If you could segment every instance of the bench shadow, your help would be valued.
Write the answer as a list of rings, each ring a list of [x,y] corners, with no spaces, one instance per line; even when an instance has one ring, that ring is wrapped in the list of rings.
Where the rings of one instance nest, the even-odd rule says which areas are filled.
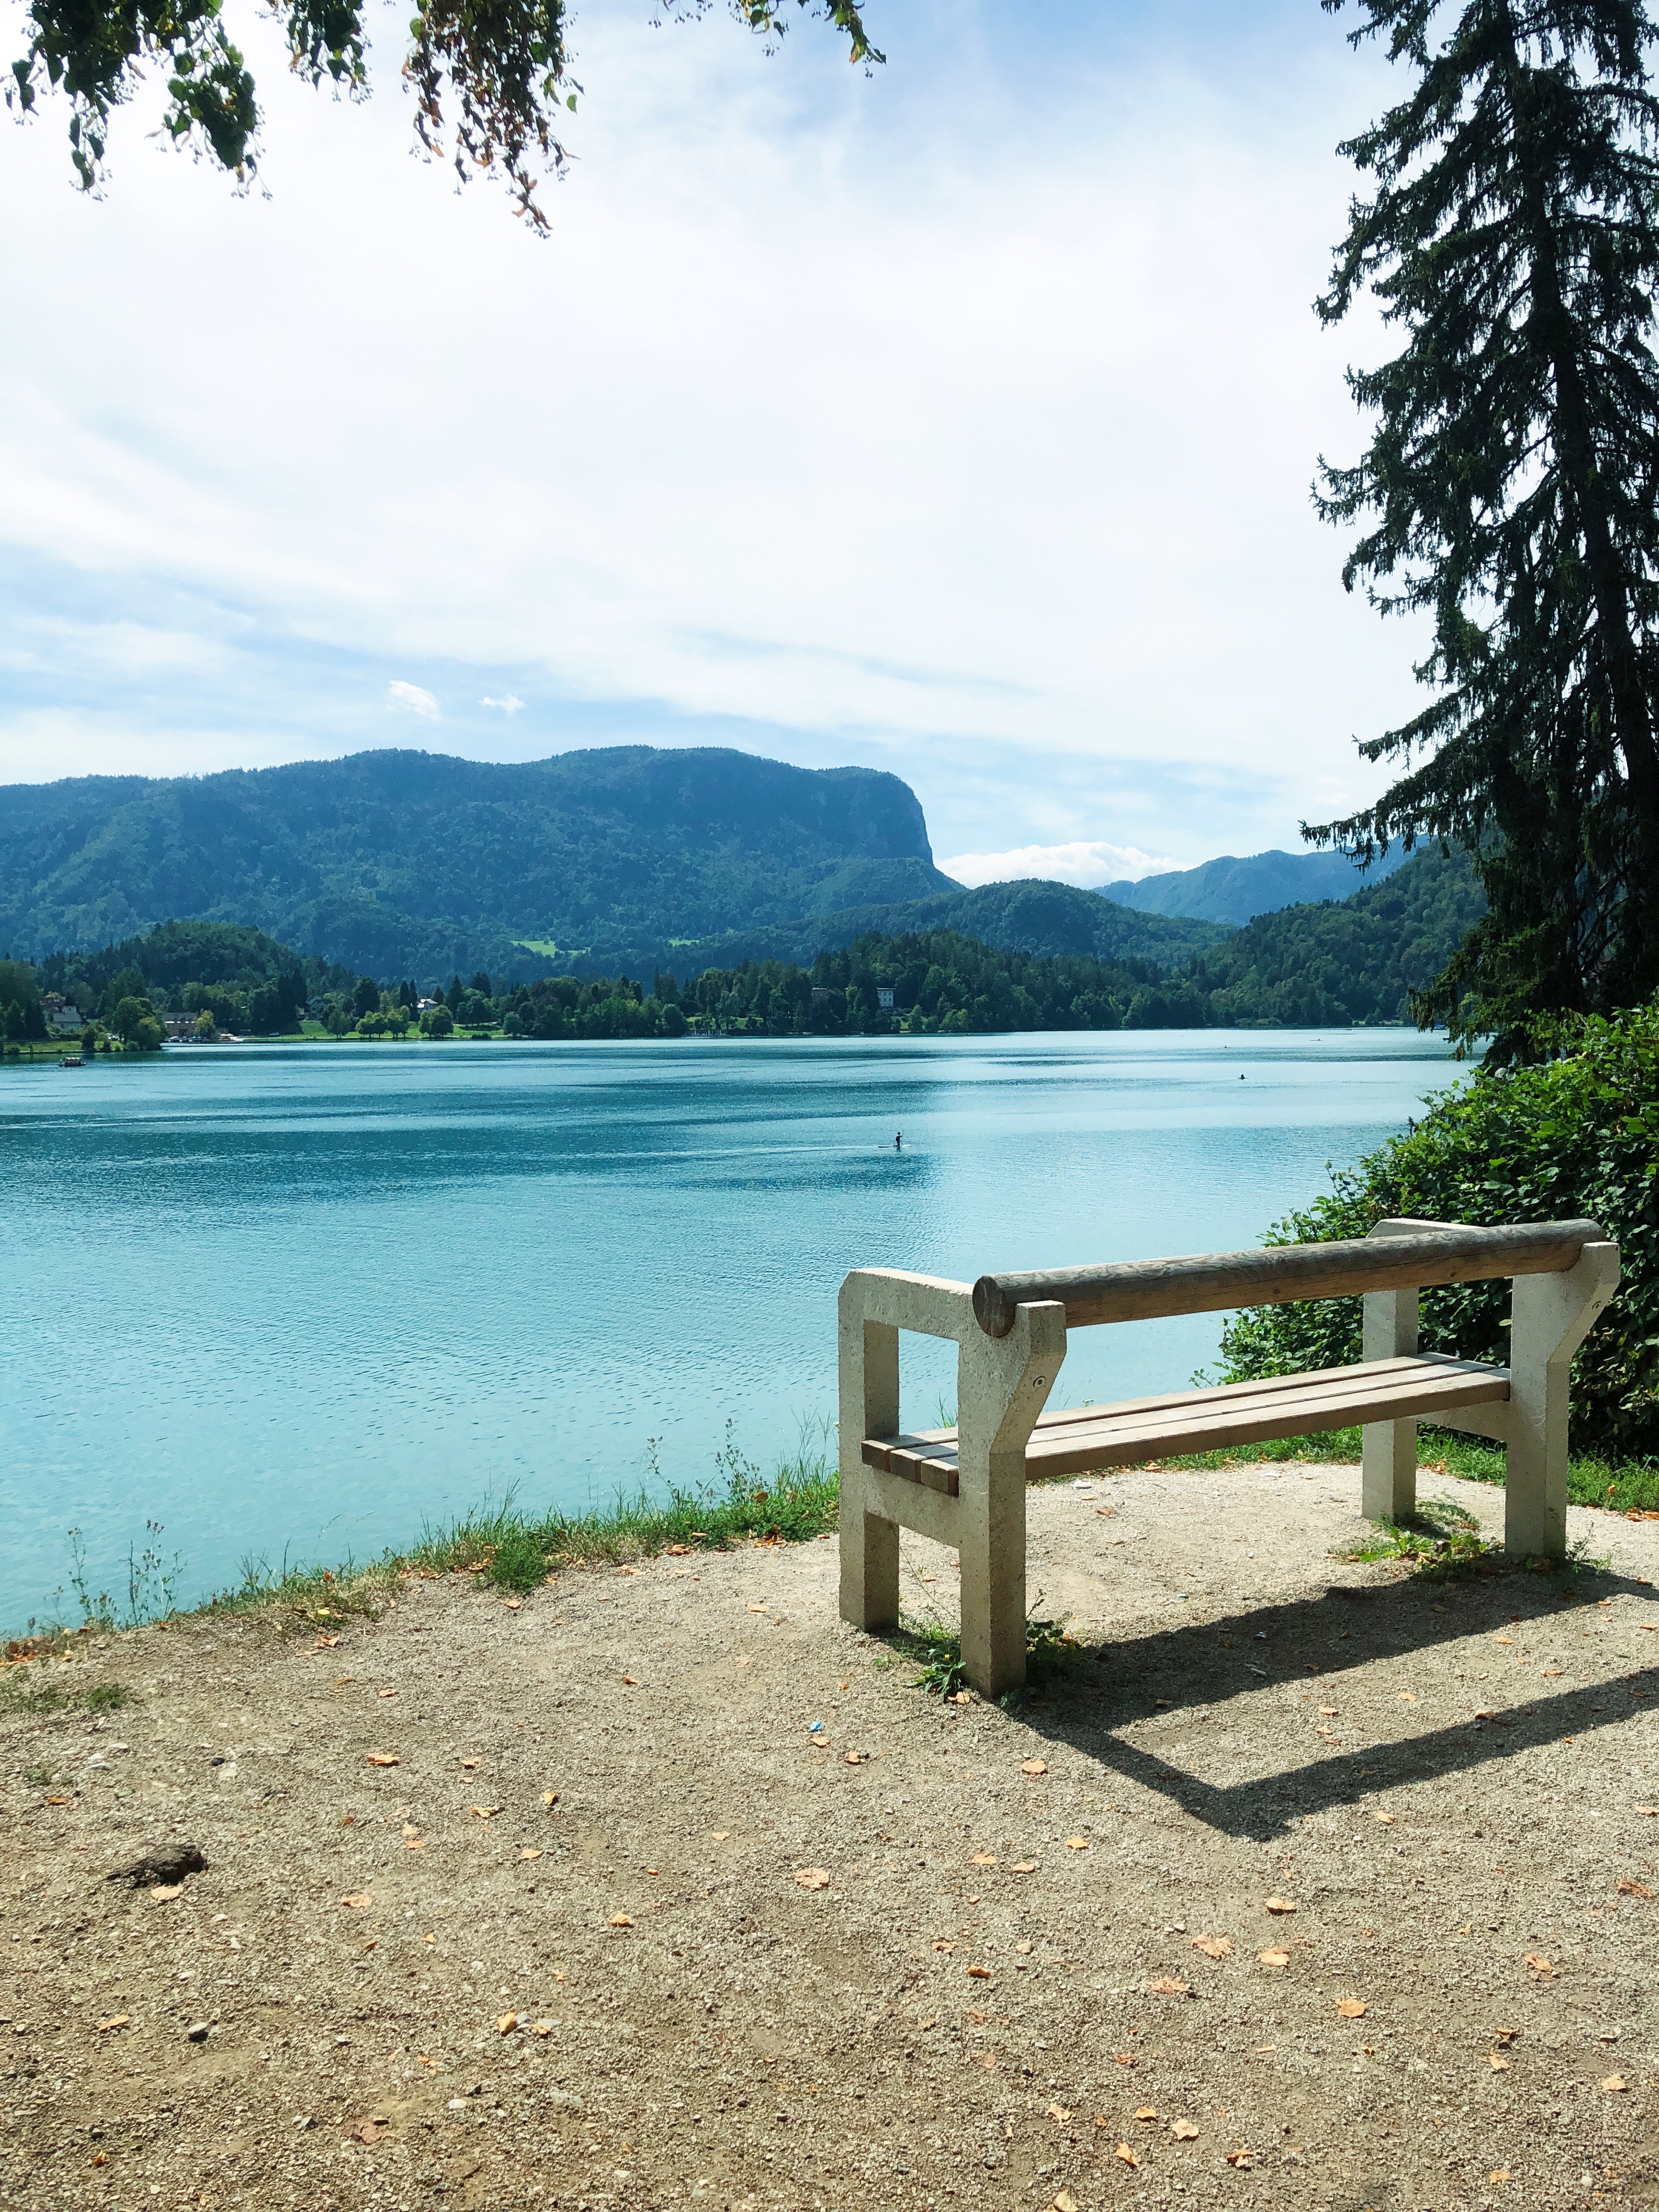
[[[1595,1612],[1601,1597],[1642,1586],[1609,1573],[1581,1572],[1570,1593],[1519,1572],[1470,1583],[1333,1585],[1322,1595],[1083,1648],[1086,1656],[1024,1701],[1021,1717],[1036,1732],[1079,1751],[1124,1778],[1164,1796],[1192,1816],[1231,1836],[1266,1842],[1308,1814],[1364,1800],[1395,1787],[1467,1771],[1566,1737],[1579,1738],[1641,1711],[1641,1698],[1659,1697],[1659,1665],[1636,1668],[1596,1683],[1503,1706],[1513,1681],[1468,1686],[1467,1705],[1496,1707],[1490,1719],[1468,1718],[1400,1740],[1327,1750],[1302,1766],[1238,1784],[1212,1784],[1123,1736],[1122,1731],[1151,1719],[1178,1723],[1183,1711],[1202,1707],[1206,1716],[1249,1692],[1319,1683],[1328,1691],[1343,1671],[1573,1612]]]

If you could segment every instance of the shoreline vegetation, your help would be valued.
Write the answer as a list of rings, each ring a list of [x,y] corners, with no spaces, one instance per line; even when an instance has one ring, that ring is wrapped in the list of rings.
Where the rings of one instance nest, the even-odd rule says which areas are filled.
[[[320,1042],[336,1039],[563,1042],[685,1037],[849,1037],[1187,1029],[1287,1029],[1406,1025],[1413,994],[1437,972],[1477,912],[1467,864],[1426,852],[1350,900],[1269,912],[1203,951],[1168,948],[1163,956],[1058,948],[1010,907],[1011,942],[997,944],[954,927],[865,931],[838,949],[804,943],[799,958],[745,957],[732,966],[711,962],[712,944],[684,948],[685,981],[669,966],[652,969],[649,988],[637,974],[452,975],[447,983],[375,980],[239,924],[174,921],[100,951],[55,951],[37,962],[0,960],[0,1051],[15,1062],[43,1059],[61,1046],[100,1054],[159,1050],[168,1041]]]
[[[640,1487],[603,1509],[526,1510],[509,1495],[365,1560],[349,1555],[332,1566],[245,1561],[240,1580],[191,1605],[173,1602],[175,1574],[153,1547],[161,1527],[147,1522],[147,1550],[135,1556],[125,1605],[88,1585],[72,1531],[70,1584],[80,1620],[33,1621],[0,1650],[0,1664],[73,1656],[83,1638],[192,1618],[264,1615],[287,1634],[316,1633],[322,1641],[352,1615],[378,1613],[409,1579],[468,1572],[514,1599],[571,1570],[756,1546],[805,1543],[832,1534],[838,1526],[838,1486],[828,1423],[818,1437],[805,1433],[798,1449],[765,1475],[730,1442],[716,1456],[722,1480],[707,1487],[651,1489],[653,1459]],[[1279,1463],[1358,1465],[1363,1433],[1357,1428],[1188,1455],[1171,1455],[1091,1476],[1054,1478],[1060,1486],[1139,1473]],[[1659,1464],[1576,1454],[1569,1463],[1569,1503],[1635,1520],[1659,1520]],[[1503,1486],[1503,1449],[1425,1425],[1419,1436],[1419,1471]],[[1434,1572],[1445,1565],[1448,1517],[1430,1505],[1412,1525],[1379,1526],[1376,1553]],[[0,1680],[0,1702],[32,1695]],[[1456,1528],[1449,1529],[1452,1563],[1462,1564]],[[1484,1553],[1488,1567],[1504,1564],[1501,1553]]]

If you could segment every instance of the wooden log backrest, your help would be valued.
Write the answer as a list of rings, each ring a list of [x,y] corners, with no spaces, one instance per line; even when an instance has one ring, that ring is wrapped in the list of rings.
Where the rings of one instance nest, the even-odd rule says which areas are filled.
[[[1565,1273],[1577,1264],[1585,1246],[1605,1242],[1605,1231],[1590,1220],[1507,1226],[1427,1228],[1371,1237],[981,1277],[973,1287],[973,1311],[982,1332],[995,1339],[1007,1335],[1021,1304],[1055,1302],[1064,1304],[1067,1328],[1517,1276]]]

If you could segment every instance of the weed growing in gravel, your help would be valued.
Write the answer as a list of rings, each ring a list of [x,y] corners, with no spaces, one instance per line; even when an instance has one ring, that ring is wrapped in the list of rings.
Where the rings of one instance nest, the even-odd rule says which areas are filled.
[[[1374,1523],[1371,1533],[1342,1555],[1347,1559],[1369,1563],[1391,1560],[1415,1567],[1425,1578],[1447,1580],[1503,1571],[1503,1547],[1483,1538],[1476,1517],[1460,1505],[1439,1501],[1425,1501],[1417,1513],[1400,1522],[1386,1518]]]
[[[941,1698],[954,1697],[967,1686],[959,1634],[935,1617],[902,1626],[891,1640],[905,1657],[921,1664],[921,1672],[911,1679],[912,1685]],[[1062,1621],[1032,1615],[1026,1620],[1027,1688],[1036,1687],[1057,1673],[1070,1668],[1081,1656],[1081,1648]]]

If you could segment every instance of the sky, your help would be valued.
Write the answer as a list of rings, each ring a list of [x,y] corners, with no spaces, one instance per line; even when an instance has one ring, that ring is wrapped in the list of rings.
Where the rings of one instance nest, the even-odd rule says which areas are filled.
[[[1414,635],[1341,590],[1342,539],[1312,511],[1316,456],[1352,459],[1364,439],[1343,372],[1387,343],[1372,316],[1325,332],[1313,313],[1355,180],[1334,148],[1399,88],[1314,1],[869,1],[866,19],[887,61],[867,76],[806,19],[770,53],[724,13],[652,25],[649,0],[593,0],[576,15],[571,173],[546,194],[551,237],[530,236],[500,189],[416,158],[388,9],[368,103],[337,102],[289,79],[269,20],[230,0],[267,115],[258,188],[248,193],[158,142],[143,100],[117,118],[104,196],[73,189],[61,110],[0,127],[0,783],[96,773],[195,774],[400,745],[505,761],[611,744],[727,744],[814,767],[859,763],[902,775],[922,799],[939,864],[967,882],[1037,873],[1087,884],[1299,842],[1297,826],[1362,805],[1381,785],[1352,744],[1413,711]]]

